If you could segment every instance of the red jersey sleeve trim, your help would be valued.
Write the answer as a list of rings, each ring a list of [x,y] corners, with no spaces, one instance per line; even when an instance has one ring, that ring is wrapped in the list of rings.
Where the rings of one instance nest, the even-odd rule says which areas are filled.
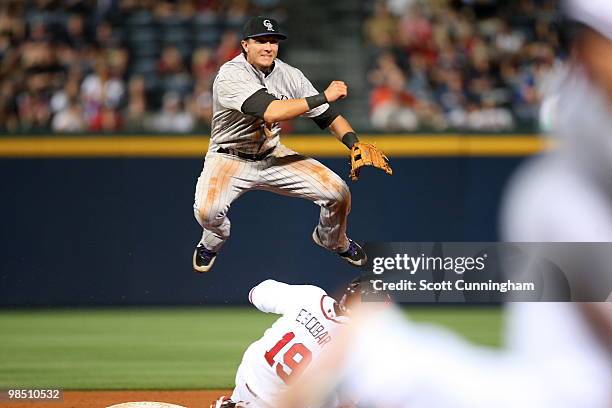
[[[328,297],[330,296],[324,295],[321,298],[320,302],[320,306],[323,316],[327,319],[334,322],[339,324],[343,324],[344,322],[341,321],[336,319],[335,318],[328,315],[325,310],[323,306],[323,302],[326,297]],[[334,304],[337,302],[330,297],[330,299],[334,300]]]
[[[248,297],[249,302],[253,305],[252,294],[255,288],[254,286],[249,292]]]

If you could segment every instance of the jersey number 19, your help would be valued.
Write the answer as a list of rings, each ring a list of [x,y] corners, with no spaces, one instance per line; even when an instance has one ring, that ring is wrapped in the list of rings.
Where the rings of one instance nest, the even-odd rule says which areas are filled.
[[[282,360],[285,366],[291,370],[288,374],[281,363],[276,363],[276,374],[282,379],[285,384],[289,384],[298,377],[308,365],[312,358],[312,353],[303,343],[294,343],[284,354]],[[295,338],[295,334],[292,332],[288,332],[269,350],[264,355],[266,360],[271,367],[274,367],[275,362],[274,358],[289,342]]]

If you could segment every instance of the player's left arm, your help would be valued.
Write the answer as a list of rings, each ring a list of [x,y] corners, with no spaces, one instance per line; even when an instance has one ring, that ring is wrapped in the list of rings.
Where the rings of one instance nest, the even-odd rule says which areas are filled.
[[[319,298],[327,293],[323,290],[315,286],[309,285],[291,285],[270,279],[267,279],[251,289],[248,296],[249,302],[262,312],[280,314],[284,314],[290,310],[294,305],[299,303],[305,299],[314,298]]]
[[[328,127],[328,129],[337,139],[343,143],[350,149],[354,146],[355,143],[359,142],[356,133],[348,121],[342,115],[338,114],[331,122]]]
[[[365,166],[372,166],[380,169],[391,175],[392,171],[387,158],[381,150],[372,144],[360,142],[355,131],[347,120],[330,104],[324,104],[306,112],[302,115],[310,118],[322,129],[328,128],[333,135],[350,149],[351,165],[350,176],[353,181],[358,180],[361,168]],[[316,95],[318,92],[312,84],[305,76],[302,72],[298,70],[298,74],[300,77],[300,84],[297,94],[304,96]]]
[[[314,109],[307,111],[303,116],[310,118],[315,122],[320,129],[328,129],[333,134],[350,149],[359,141],[354,130],[350,124],[338,111],[335,107],[330,104],[324,104]],[[306,96],[316,95],[318,92],[312,84],[301,71],[298,71],[301,79],[301,85],[298,94]]]
[[[334,108],[330,107],[322,116],[327,117],[326,121],[329,122],[327,127],[333,135],[350,149],[351,165],[350,177],[354,181],[358,180],[360,171],[363,166],[372,166],[380,169],[391,175],[392,171],[387,158],[382,151],[375,146],[371,144],[360,142],[354,130],[348,121],[341,115],[333,113],[328,113]],[[320,123],[321,117],[313,118]]]
[[[260,283],[251,289],[248,296],[249,302],[255,306],[259,310],[267,313],[284,314],[287,303],[287,297],[291,295],[292,289],[290,285],[270,279],[268,279]]]

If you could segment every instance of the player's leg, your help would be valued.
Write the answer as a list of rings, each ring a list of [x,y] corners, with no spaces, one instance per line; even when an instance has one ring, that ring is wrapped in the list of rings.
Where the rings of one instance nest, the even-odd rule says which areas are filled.
[[[250,404],[246,402],[238,400],[235,400],[226,396],[221,396],[216,400],[212,402],[209,406],[209,408],[251,408]]]
[[[308,199],[321,207],[319,222],[316,229],[320,245],[334,252],[340,252],[348,248],[348,239],[346,235],[347,218],[350,211],[351,201],[350,192],[347,185],[341,178],[328,168],[314,159],[297,154],[288,156],[271,158],[272,164],[262,174],[265,184],[264,189],[285,195]]]
[[[197,181],[194,205],[194,216],[203,229],[202,237],[194,253],[193,262],[194,271],[206,272],[212,267],[217,253],[230,234],[230,221],[227,215],[231,204],[238,196],[252,187],[251,176],[255,176],[255,171],[249,162],[229,155],[211,153],[206,156],[204,167]]]
[[[271,164],[263,171],[262,176],[265,185],[261,188],[281,194],[296,197],[308,199],[321,207],[319,222],[313,233],[313,240],[319,245],[331,251],[336,252],[352,264],[359,266],[364,264],[367,259],[362,249],[346,236],[347,221],[351,206],[351,196],[348,186],[338,175],[316,160],[297,154],[292,154],[268,159]]]
[[[231,396],[231,400],[236,402],[240,401],[240,405],[244,407],[245,406],[249,408],[267,408],[257,399],[249,393],[244,382],[237,384]]]
[[[244,375],[244,371],[245,357],[244,357],[237,371],[235,379],[235,387],[230,400],[237,401],[241,401],[243,405],[249,408],[272,408],[272,406],[266,403],[255,394],[248,384]],[[249,353],[247,352],[245,356]]]

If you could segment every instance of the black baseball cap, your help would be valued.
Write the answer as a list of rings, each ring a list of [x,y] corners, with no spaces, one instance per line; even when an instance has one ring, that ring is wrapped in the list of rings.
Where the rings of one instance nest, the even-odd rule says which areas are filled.
[[[257,16],[249,19],[245,24],[243,28],[243,33],[242,38],[244,39],[257,37],[262,36],[275,36],[282,40],[286,39],[288,36],[280,32],[278,23],[275,19],[261,16]]]

